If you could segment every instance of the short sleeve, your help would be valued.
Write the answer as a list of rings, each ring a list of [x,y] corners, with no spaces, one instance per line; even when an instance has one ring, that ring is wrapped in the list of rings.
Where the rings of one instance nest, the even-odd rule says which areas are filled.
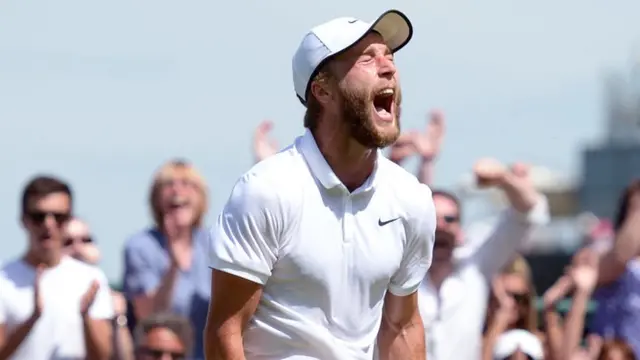
[[[108,282],[105,275],[100,271],[98,271],[97,279],[100,285],[94,301],[89,310],[89,316],[94,319],[110,319],[114,317],[113,301],[111,295],[111,290]]]
[[[128,299],[136,296],[149,293],[159,286],[161,279],[157,272],[152,268],[142,247],[138,246],[126,246],[124,253],[124,268],[123,290]]]
[[[270,276],[278,256],[279,244],[279,239],[284,222],[281,202],[274,187],[270,186],[262,179],[254,175],[249,174],[244,176],[236,183],[228,200],[217,220],[216,225],[210,230],[210,267],[214,269],[238,276],[253,282],[264,285]]]
[[[392,277],[389,287],[389,291],[396,296],[406,296],[415,292],[424,278],[432,262],[433,249],[435,236],[436,220],[435,209],[430,189],[426,185],[420,184],[417,196],[414,197],[417,205],[413,208],[417,210],[410,215],[415,216],[411,220],[410,232],[407,235],[407,242],[405,247],[401,264],[399,268]]]

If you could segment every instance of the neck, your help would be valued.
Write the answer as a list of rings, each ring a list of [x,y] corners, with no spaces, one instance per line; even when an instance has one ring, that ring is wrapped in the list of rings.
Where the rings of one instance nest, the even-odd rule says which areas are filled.
[[[377,155],[377,149],[366,148],[349,136],[348,130],[345,126],[325,127],[320,126],[313,133],[315,140],[320,151],[333,171],[343,184],[351,191],[355,190],[363,184],[371,174],[374,168]]]
[[[54,267],[59,264],[61,260],[61,256],[60,252],[53,253],[48,256],[40,256],[33,251],[31,249],[23,258],[25,262],[34,267],[39,267],[37,266],[43,265],[48,268]]]
[[[430,269],[428,273],[429,279],[434,287],[439,289],[442,284],[446,278],[452,274],[454,270],[454,266],[452,260],[448,259],[449,260],[434,260]]]

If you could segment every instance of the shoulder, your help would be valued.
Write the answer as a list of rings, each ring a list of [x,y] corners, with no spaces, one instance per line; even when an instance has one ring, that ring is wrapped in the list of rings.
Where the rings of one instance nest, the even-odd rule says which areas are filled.
[[[147,228],[132,235],[126,240],[125,245],[125,251],[130,251],[143,250],[148,251],[154,247],[160,247],[157,236],[156,235],[156,231],[152,228]]]
[[[432,192],[429,186],[419,182],[415,176],[398,165],[385,158],[381,158],[380,165],[380,169],[382,172],[382,180],[386,189],[390,192],[390,196],[409,213],[421,213],[419,214],[432,213],[435,215],[435,210],[433,205]]]
[[[306,168],[306,163],[296,148],[292,145],[280,152],[256,164],[239,178],[234,185],[231,195],[226,206],[240,206],[248,210],[252,208],[256,209],[263,208],[271,209],[280,207],[295,199],[296,188],[301,188],[300,177],[305,173],[301,170]]]
[[[85,277],[91,279],[106,280],[106,276],[103,271],[96,266],[89,264],[83,262],[71,257],[64,257],[61,263],[60,270],[69,274],[74,274]]]
[[[24,278],[29,273],[28,268],[24,262],[20,259],[16,259],[11,261],[4,264],[0,268],[0,284],[7,283],[20,282],[20,279]],[[0,289],[2,286],[0,285]]]

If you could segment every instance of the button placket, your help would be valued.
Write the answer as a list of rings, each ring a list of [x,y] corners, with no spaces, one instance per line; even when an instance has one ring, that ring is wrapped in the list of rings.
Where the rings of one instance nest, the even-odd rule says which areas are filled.
[[[352,241],[354,229],[354,222],[352,210],[353,210],[352,203],[352,199],[351,195],[347,195],[344,199],[344,205],[343,228],[343,240],[345,243],[349,243]]]

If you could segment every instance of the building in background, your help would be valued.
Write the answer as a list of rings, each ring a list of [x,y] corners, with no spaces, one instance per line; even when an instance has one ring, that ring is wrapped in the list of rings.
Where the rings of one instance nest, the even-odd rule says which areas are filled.
[[[618,72],[609,75],[605,83],[605,136],[601,143],[582,149],[582,184],[579,191],[579,206],[581,210],[590,212],[601,218],[613,219],[621,191],[634,179],[640,177],[640,64],[636,64],[629,73]]]

